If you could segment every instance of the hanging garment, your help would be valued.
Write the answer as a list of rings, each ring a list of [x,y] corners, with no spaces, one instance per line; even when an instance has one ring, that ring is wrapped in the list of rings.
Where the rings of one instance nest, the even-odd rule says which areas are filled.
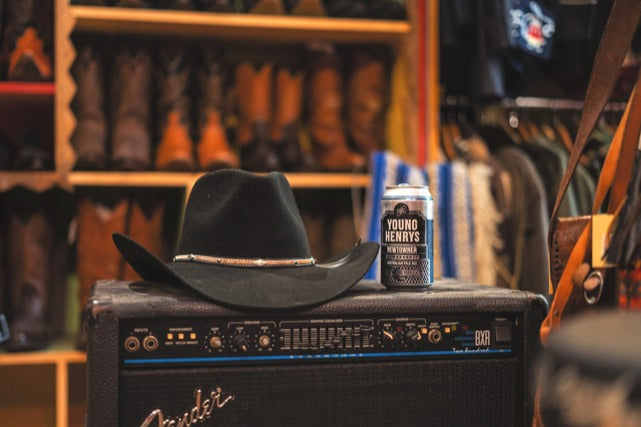
[[[499,282],[502,286],[530,291],[546,295],[548,279],[547,235],[549,224],[546,192],[541,179],[531,159],[519,148],[512,146],[507,146],[502,148],[496,153],[496,157],[510,175],[512,184],[512,206],[511,215],[505,218],[503,239],[505,243],[504,252],[510,254],[515,254],[511,265],[507,265],[503,262],[499,262],[497,269],[499,276]],[[504,262],[506,257],[500,257]]]

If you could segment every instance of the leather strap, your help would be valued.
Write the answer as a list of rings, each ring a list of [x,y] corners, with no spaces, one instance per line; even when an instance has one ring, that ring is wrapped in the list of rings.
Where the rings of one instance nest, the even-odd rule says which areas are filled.
[[[586,93],[586,97],[575,141],[564,176],[561,182],[551,217],[551,224],[555,222],[561,202],[566,192],[581,155],[598,120],[605,106],[609,99],[638,23],[641,16],[641,0],[615,0],[597,52]],[[550,232],[548,239],[549,244],[552,236]]]

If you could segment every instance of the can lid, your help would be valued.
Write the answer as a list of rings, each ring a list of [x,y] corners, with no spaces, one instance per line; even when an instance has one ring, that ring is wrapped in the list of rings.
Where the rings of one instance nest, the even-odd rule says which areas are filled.
[[[391,185],[385,186],[386,190],[393,189],[401,188],[406,189],[427,189],[430,187],[427,185],[412,185],[405,183],[401,183],[396,185]]]

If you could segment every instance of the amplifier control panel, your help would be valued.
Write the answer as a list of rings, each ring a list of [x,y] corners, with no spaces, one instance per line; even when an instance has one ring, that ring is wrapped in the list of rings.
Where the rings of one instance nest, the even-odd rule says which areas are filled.
[[[127,319],[120,322],[119,354],[121,363],[129,367],[159,364],[209,364],[262,363],[313,360],[380,359],[402,357],[464,357],[470,354],[484,353],[494,356],[512,356],[519,347],[519,316],[511,314],[439,315],[430,314],[405,317],[384,316],[305,319],[211,319],[201,318]]]

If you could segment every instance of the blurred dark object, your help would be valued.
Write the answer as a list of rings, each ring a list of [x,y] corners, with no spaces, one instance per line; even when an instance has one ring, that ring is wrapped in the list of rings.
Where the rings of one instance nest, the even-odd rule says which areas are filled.
[[[69,2],[73,5],[78,5],[97,6],[111,6],[110,1],[106,0],[72,0]]]
[[[307,95],[309,118],[308,124],[314,157],[319,167],[326,170],[341,171],[361,170],[365,167],[366,161],[364,157],[351,151],[348,146],[342,114],[344,102],[343,95],[343,80],[340,60],[333,47],[325,44],[309,50],[309,67]]]
[[[237,136],[240,149],[240,161],[243,168],[252,171],[268,171],[280,169],[280,164],[277,156],[272,146],[269,142],[269,126],[272,108],[272,85],[273,63],[265,63],[257,69],[250,62],[246,61],[238,65],[235,72],[236,82],[236,91],[238,98],[239,123]]]
[[[213,12],[233,12],[234,10],[233,4],[234,0],[196,0],[199,9],[201,10]]]
[[[223,69],[222,50],[210,44],[205,44],[200,50],[199,61],[197,71],[198,82],[200,90],[198,102],[198,129],[199,139],[197,147],[198,164],[201,170],[214,170],[222,168],[235,168],[239,166],[238,156],[230,149],[226,133],[222,120],[223,98]]]
[[[77,89],[72,105],[76,118],[76,127],[71,136],[71,141],[76,153],[76,161],[75,168],[81,170],[105,170],[107,161],[107,130],[106,126],[104,84],[103,76],[104,72],[101,47],[93,42],[81,42],[76,44],[77,57],[72,70]]]
[[[377,19],[402,20],[407,18],[405,3],[405,0],[370,0],[366,2],[369,17]]]
[[[10,170],[13,164],[14,148],[7,138],[4,134],[0,132],[0,170]]]
[[[366,3],[365,1],[357,0],[324,0],[324,5],[328,15],[333,17],[354,18],[366,18],[368,14]]]
[[[52,62],[53,42],[53,2],[49,0],[42,1],[28,0],[6,1],[6,25],[3,36],[3,52],[4,60],[8,62],[7,67],[7,79],[12,80],[35,81],[52,80],[53,76]]]
[[[285,8],[281,0],[244,0],[245,11],[254,14],[277,15],[285,14]]]
[[[118,7],[143,8],[148,8],[152,7],[152,1],[148,0],[114,0],[113,2],[113,6]]]
[[[38,132],[34,129],[26,129],[22,131],[16,151],[15,169],[22,170],[40,171],[53,169],[53,165],[52,154],[42,146]]]
[[[155,7],[162,9],[185,10],[191,10],[195,9],[195,1],[191,0],[156,0]]]
[[[5,315],[0,313],[0,345],[4,343],[8,340],[10,336],[10,332],[8,324]]]
[[[292,15],[305,16],[325,16],[326,12],[324,8],[322,0],[284,0],[285,7],[288,13]]]
[[[191,105],[188,90],[188,85],[191,77],[192,65],[183,45],[163,43],[158,49],[158,56],[156,73],[158,84],[157,109],[160,141],[156,150],[155,168],[159,170],[184,171],[193,171],[195,165],[193,151],[193,143],[190,136],[191,124]]]
[[[551,334],[547,347],[539,362],[540,400],[544,426],[637,426],[641,419],[641,327],[641,313],[614,311],[605,311],[576,317],[569,320]]]
[[[150,119],[150,112],[152,69],[151,56],[147,47],[140,44],[129,41],[125,47],[124,43],[116,51],[114,69],[111,74],[110,88],[111,92],[111,164],[113,169],[120,170],[146,170],[150,168],[151,160]]]

